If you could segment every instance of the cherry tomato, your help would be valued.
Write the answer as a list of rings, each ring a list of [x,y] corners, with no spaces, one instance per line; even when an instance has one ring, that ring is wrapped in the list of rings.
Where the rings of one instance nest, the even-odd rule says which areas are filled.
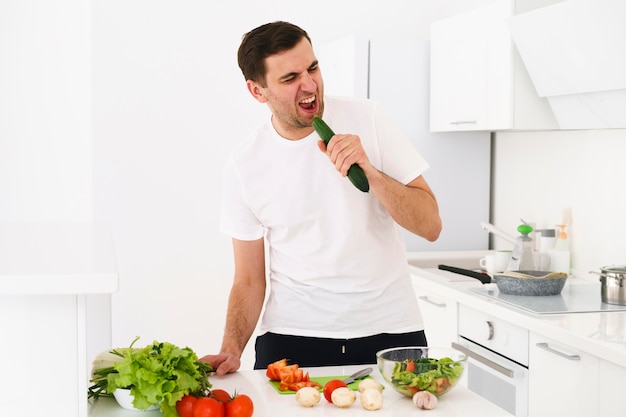
[[[223,404],[216,400],[212,398],[208,397],[201,397],[197,399],[197,400],[193,408],[193,417],[225,417],[225,409]]]
[[[324,396],[329,403],[333,403],[331,397],[332,393],[336,388],[343,387],[347,387],[347,386],[342,380],[336,379],[335,379],[328,381],[324,386]]]
[[[231,400],[231,395],[226,391],[222,389],[214,389],[210,391],[210,393],[209,397],[212,398],[225,405],[227,403]]]
[[[197,398],[192,395],[185,395],[182,399],[177,402],[176,407],[179,417],[194,417],[193,410],[194,406],[197,400]]]
[[[231,401],[226,404],[226,416],[231,417],[252,417],[254,409],[253,403],[250,397],[244,394],[236,394]]]

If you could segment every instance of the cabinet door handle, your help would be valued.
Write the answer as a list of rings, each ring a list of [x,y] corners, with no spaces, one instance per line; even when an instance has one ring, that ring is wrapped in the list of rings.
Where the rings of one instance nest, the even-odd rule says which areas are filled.
[[[419,296],[418,298],[430,304],[440,308],[444,308],[446,307],[446,303],[442,303],[431,300],[428,296]]]
[[[581,358],[580,355],[570,355],[550,347],[548,343],[536,343],[536,346],[541,349],[545,350],[549,352],[557,355],[566,359],[574,361],[578,361],[582,359]]]
[[[477,121],[475,120],[461,120],[459,121],[454,121],[450,122],[451,125],[455,125],[472,124],[477,124]]]
[[[451,345],[453,348],[458,350],[464,353],[469,357],[499,373],[510,378],[514,378],[515,375],[513,370],[509,369],[494,362],[455,342],[452,342]]]

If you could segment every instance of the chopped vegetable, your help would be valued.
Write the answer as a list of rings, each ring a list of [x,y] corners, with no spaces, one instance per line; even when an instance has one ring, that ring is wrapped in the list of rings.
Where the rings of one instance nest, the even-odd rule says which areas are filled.
[[[268,365],[266,372],[266,376],[271,380],[276,381],[280,381],[279,369],[283,368],[287,366],[287,360],[288,359],[284,358],[280,360],[279,360]]]
[[[284,391],[288,390],[297,391],[304,387],[310,387],[321,388],[321,384],[310,380],[309,374],[301,369],[298,364],[294,364],[288,365],[286,359],[282,359],[267,366],[266,375],[270,380],[276,381],[280,381],[279,388],[280,391]]]
[[[285,390],[285,386],[281,381],[281,384],[279,384],[279,390],[283,391],[288,390],[292,391],[297,392],[301,389],[307,387],[318,389],[318,390],[322,388],[322,386],[319,382],[313,381],[300,381],[302,382],[298,382],[287,384]]]
[[[454,386],[460,377],[463,371],[463,364],[455,361],[450,358],[446,357],[441,359],[427,358],[422,358],[414,360],[407,360],[395,365],[392,375],[392,384],[399,389],[405,390],[413,394],[419,391],[427,391],[436,395],[446,392],[450,387]]]

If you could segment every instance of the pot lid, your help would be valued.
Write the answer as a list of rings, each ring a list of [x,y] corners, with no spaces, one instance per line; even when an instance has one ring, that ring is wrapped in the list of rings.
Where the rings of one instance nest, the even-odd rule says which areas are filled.
[[[601,271],[604,273],[609,273],[626,274],[626,265],[609,265],[607,266],[601,267]]]

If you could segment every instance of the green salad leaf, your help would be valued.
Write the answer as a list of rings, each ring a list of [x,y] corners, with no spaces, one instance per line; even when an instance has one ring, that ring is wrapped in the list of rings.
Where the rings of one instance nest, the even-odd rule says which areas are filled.
[[[144,410],[153,405],[159,405],[165,417],[177,417],[176,404],[184,395],[205,390],[211,387],[207,374],[212,370],[210,365],[199,361],[194,351],[187,347],[181,348],[170,343],[156,341],[142,348],[133,348],[134,343],[140,338],[137,337],[128,348],[110,351],[123,359],[114,363],[113,367],[98,373],[106,377],[106,382],[100,381],[108,394],[119,388],[130,388],[133,398],[133,404],[136,408]]]
[[[429,358],[421,358],[397,363],[394,367],[392,375],[392,384],[397,387],[410,393],[426,390],[436,395],[440,395],[456,384],[463,372],[463,364],[448,357],[439,359]]]

